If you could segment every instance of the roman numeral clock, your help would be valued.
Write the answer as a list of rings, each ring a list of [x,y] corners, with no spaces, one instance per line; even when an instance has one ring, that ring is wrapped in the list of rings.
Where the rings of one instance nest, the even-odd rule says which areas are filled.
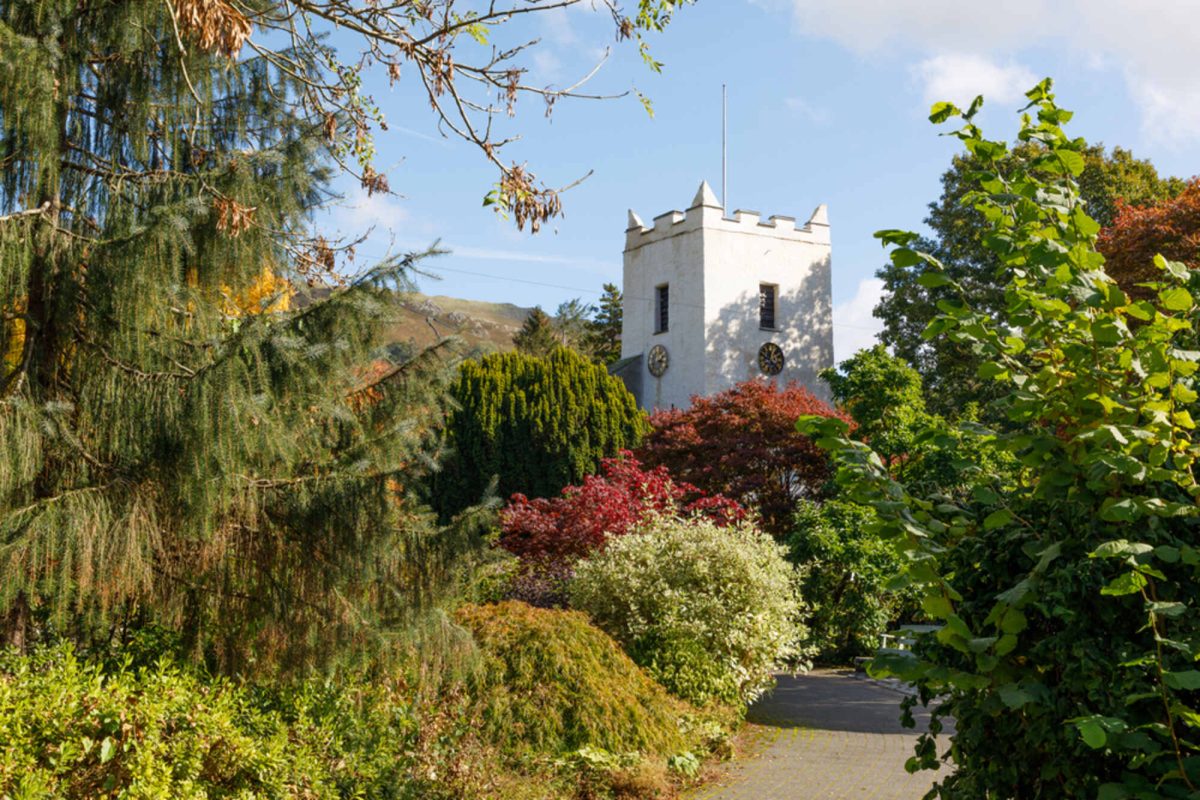
[[[669,356],[666,349],[663,345],[659,344],[652,347],[648,354],[647,361],[648,369],[652,376],[657,377],[662,377],[665,373],[669,365]]]
[[[758,365],[763,375],[774,376],[781,374],[785,364],[785,357],[781,348],[773,342],[766,342],[760,348],[758,354]]]

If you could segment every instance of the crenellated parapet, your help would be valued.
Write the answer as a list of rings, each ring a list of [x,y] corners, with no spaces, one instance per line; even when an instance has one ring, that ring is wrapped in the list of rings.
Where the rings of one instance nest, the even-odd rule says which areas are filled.
[[[831,242],[827,206],[820,204],[802,226],[797,226],[795,217],[774,215],[763,221],[758,211],[735,210],[731,218],[727,216],[708,183],[703,181],[687,211],[672,210],[653,218],[652,225],[646,226],[634,211],[629,211],[625,250],[630,251],[655,242],[702,229],[755,235],[828,246]]]

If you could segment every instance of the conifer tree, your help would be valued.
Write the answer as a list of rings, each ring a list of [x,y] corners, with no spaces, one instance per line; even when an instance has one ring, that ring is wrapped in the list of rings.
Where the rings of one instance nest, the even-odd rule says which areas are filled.
[[[428,449],[430,426],[415,409],[436,410],[422,358],[368,379],[365,371],[407,263],[389,260],[346,282],[324,301],[290,304],[291,286],[330,278],[331,248],[305,235],[305,215],[317,204],[330,173],[325,131],[286,103],[306,91],[304,82],[264,54],[232,59],[246,30],[236,20],[195,20],[163,2],[0,1],[0,299],[6,344],[0,390],[0,635],[17,646],[49,631],[104,639],[143,622],[179,626],[191,646],[225,668],[244,668],[253,652],[260,663],[308,661],[388,613],[372,598],[396,596],[406,533],[419,532],[400,503]]]
[[[442,413],[426,355],[391,366],[376,361],[377,333],[391,314],[412,258],[390,259],[351,278],[338,270],[338,249],[309,231],[309,214],[323,201],[334,164],[356,176],[367,193],[388,192],[387,178],[372,167],[372,132],[383,127],[382,114],[362,89],[362,71],[375,64],[393,79],[415,72],[444,128],[474,145],[500,172],[488,203],[534,230],[562,208],[558,196],[522,166],[503,162],[489,122],[531,94],[551,103],[571,93],[527,86],[518,57],[527,47],[476,47],[513,19],[583,1],[540,0],[462,11],[457,0],[403,0],[385,5],[332,0],[0,0],[0,641],[21,645],[48,633],[108,639],[144,622],[176,625],[191,645],[228,670],[273,663],[307,664],[341,640],[371,632],[427,590],[433,563],[420,513],[407,500],[430,460],[432,420]],[[619,35],[644,45],[641,32],[663,29],[681,0],[639,0],[631,18],[605,0]],[[323,284],[320,299],[291,295],[294,288]],[[333,49],[325,34],[354,31]]]
[[[589,324],[589,330],[586,339],[588,350],[598,362],[608,365],[620,358],[623,316],[622,305],[623,299],[621,290],[614,284],[606,283],[596,312]]]
[[[553,319],[543,311],[540,306],[535,306],[513,338],[513,342],[518,352],[535,357],[546,357],[556,348],[562,345],[560,338],[556,335]]]
[[[592,306],[584,303],[577,297],[559,304],[552,321],[555,335],[559,343],[563,346],[572,348],[587,355],[591,355],[588,343],[587,335],[590,318],[594,310]]]
[[[443,471],[434,477],[433,498],[434,505],[447,518],[483,500],[494,480],[501,498],[520,493],[535,497],[549,497],[597,470],[601,460],[637,446],[648,429],[645,416],[621,381],[571,349],[557,348],[545,360],[518,353],[491,354],[479,361],[465,361],[450,391],[456,406],[447,419],[446,444],[449,452]]]

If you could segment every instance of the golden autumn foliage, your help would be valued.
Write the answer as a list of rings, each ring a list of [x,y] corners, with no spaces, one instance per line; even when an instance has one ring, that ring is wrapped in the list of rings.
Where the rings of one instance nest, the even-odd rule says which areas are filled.
[[[295,291],[289,281],[275,273],[268,267],[264,267],[254,282],[237,292],[229,286],[222,286],[221,293],[226,314],[233,317],[266,313],[277,313],[290,311]]]
[[[295,291],[289,281],[277,274],[268,267],[264,267],[252,283],[238,292],[226,285],[221,286],[221,301],[225,315],[233,317],[258,314],[285,312],[291,310]],[[4,309],[0,316],[0,381],[19,366],[25,339],[25,323],[22,314],[23,309],[18,307],[12,310]]]
[[[251,284],[238,291],[227,285],[221,285],[219,300],[223,313],[229,317],[286,312],[291,310],[295,291],[290,282],[264,266],[261,271]],[[4,383],[7,376],[20,366],[25,337],[25,322],[20,315],[24,309],[18,306],[14,313],[6,310],[0,316],[0,386]],[[197,278],[195,270],[189,270],[186,279],[189,285],[195,285]]]
[[[6,316],[0,319],[0,379],[2,379],[18,366],[24,345],[25,333],[25,326],[24,319],[19,317],[10,319]]]

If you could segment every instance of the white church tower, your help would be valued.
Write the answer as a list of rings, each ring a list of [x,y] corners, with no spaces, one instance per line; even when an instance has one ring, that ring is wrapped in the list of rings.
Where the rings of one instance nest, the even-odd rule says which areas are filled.
[[[829,394],[817,373],[833,364],[831,290],[831,238],[826,206],[820,205],[801,228],[792,217],[774,216],[763,223],[758,213],[738,210],[729,219],[709,185],[702,183],[687,213],[672,211],[656,217],[648,228],[631,209],[624,253],[622,359],[613,368],[646,409],[686,408],[692,396],[712,394],[759,375],[785,384],[794,380],[826,400]]]

